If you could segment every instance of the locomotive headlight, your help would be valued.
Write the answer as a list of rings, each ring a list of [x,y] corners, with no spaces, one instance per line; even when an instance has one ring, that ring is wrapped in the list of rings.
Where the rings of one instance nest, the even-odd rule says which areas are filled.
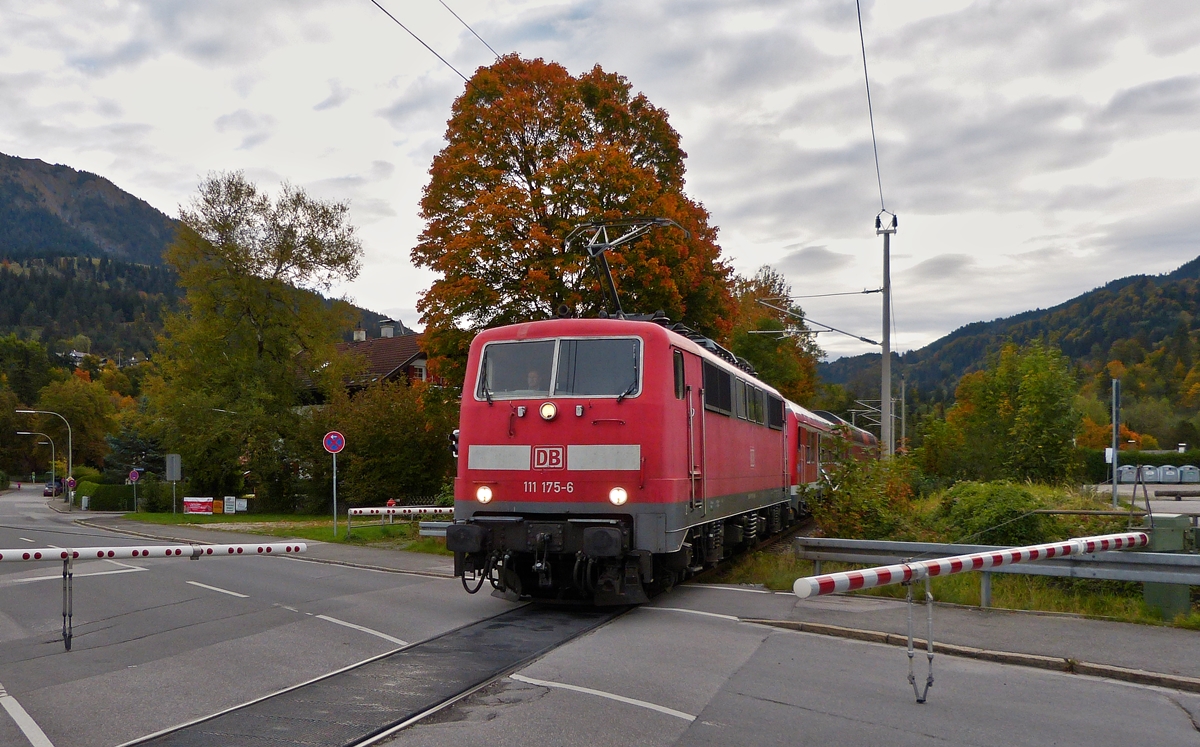
[[[480,485],[476,491],[476,496],[478,501],[483,504],[489,503],[493,497],[493,491],[488,485]]]
[[[544,402],[539,409],[539,413],[542,418],[547,421],[553,420],[557,414],[557,406],[552,402]]]
[[[628,498],[627,491],[621,487],[613,487],[609,493],[609,499],[612,504],[616,506],[622,506],[627,502]]]

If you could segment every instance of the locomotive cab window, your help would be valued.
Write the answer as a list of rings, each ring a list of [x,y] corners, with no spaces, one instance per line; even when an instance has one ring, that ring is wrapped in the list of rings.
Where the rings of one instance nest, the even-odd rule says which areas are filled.
[[[639,338],[589,338],[585,339],[557,339],[488,343],[483,349],[475,392],[477,400],[536,398],[552,396],[601,397],[633,398],[639,394],[641,385],[641,347]]]
[[[703,364],[704,398],[706,408],[727,415],[733,415],[733,378],[732,374],[706,361]]]
[[[487,345],[483,353],[476,393],[477,399],[500,398],[541,397],[549,396],[556,342],[552,340],[495,343]]]
[[[555,396],[611,396],[626,397],[636,395],[640,386],[639,365],[639,340],[630,338],[560,340],[554,390]]]

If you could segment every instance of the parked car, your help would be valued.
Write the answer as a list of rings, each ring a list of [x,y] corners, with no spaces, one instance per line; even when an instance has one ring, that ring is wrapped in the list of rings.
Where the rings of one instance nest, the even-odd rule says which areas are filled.
[[[64,490],[62,482],[56,480],[55,482],[46,484],[43,491],[43,496],[50,497],[58,496],[63,494]]]

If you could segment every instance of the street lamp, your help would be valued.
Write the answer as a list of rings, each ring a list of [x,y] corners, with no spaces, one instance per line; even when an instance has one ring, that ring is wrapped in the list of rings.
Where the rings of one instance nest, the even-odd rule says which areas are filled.
[[[60,418],[66,424],[68,431],[68,477],[70,477],[73,469],[73,465],[72,454],[73,450],[72,445],[72,433],[70,425],[66,418],[57,412],[26,409],[19,409],[14,412],[17,414],[44,414],[53,415]],[[69,510],[73,510],[73,491],[68,490],[68,502]]]
[[[56,450],[52,439],[48,434],[37,432],[18,431],[16,435],[38,436],[46,438],[52,449],[51,472],[51,485],[56,485],[55,476]],[[46,442],[39,442],[40,445]]]

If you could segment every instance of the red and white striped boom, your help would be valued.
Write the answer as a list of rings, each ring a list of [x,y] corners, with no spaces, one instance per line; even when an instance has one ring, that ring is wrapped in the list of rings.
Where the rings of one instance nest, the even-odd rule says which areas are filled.
[[[435,515],[453,515],[454,507],[410,506],[408,507],[384,507],[352,508],[348,510],[348,515],[353,516],[412,516]]]
[[[830,593],[866,589],[970,571],[982,571],[1015,563],[1139,547],[1149,545],[1149,536],[1146,532],[1133,531],[1124,533],[1078,538],[1058,542],[941,558],[800,578],[794,582],[793,591],[801,599]]]
[[[161,558],[165,557],[178,558],[221,557],[248,555],[298,554],[307,551],[306,542],[290,543],[237,544],[225,545],[156,545],[108,547],[0,549],[0,562],[19,562],[54,561],[127,558]]]

